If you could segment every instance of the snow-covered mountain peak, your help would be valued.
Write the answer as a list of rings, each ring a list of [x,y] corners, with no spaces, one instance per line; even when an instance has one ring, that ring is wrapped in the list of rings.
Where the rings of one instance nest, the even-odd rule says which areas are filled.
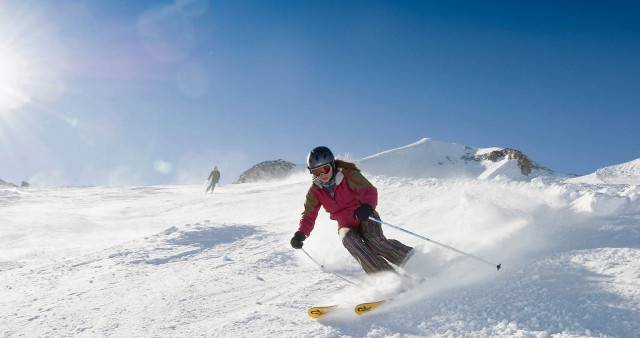
[[[540,165],[518,150],[498,147],[479,148],[424,138],[416,142],[406,146],[386,151],[361,159],[358,163],[363,170],[373,174],[391,176],[397,176],[415,178],[436,178],[491,179],[499,176],[504,178],[516,180],[529,179],[540,176],[556,175],[554,172]]]

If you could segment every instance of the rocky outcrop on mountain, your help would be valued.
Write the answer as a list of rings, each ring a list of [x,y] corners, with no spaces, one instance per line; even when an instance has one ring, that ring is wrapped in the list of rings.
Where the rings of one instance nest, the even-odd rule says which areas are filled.
[[[284,178],[296,168],[296,165],[290,162],[280,159],[272,161],[266,161],[259,163],[242,173],[236,183],[246,183],[268,181]]]
[[[510,159],[516,159],[522,174],[529,175],[534,169],[543,170],[549,173],[553,173],[553,171],[540,165],[518,150],[507,148],[496,150],[486,153],[477,155],[467,154],[461,157],[464,161],[474,161],[479,162],[484,160],[488,160],[492,162],[496,162],[505,158]]]
[[[0,186],[5,186],[14,187],[18,187],[14,184],[9,182],[3,181],[5,180],[0,179]]]
[[[7,182],[1,179],[0,180],[0,186],[17,187],[19,187],[18,186],[10,182]],[[29,187],[30,185],[28,182],[24,181],[23,180],[20,186],[21,187]]]

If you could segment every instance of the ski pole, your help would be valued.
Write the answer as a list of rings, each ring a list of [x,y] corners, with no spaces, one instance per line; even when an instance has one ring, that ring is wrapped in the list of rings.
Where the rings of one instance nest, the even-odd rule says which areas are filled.
[[[480,261],[487,264],[497,267],[497,271],[501,268],[501,264],[495,264],[473,255],[459,250],[449,246],[432,240],[426,237],[419,235],[407,230],[391,224],[382,221],[373,217],[369,217],[369,219],[374,221],[391,227],[396,229],[407,233],[424,240],[428,241],[445,248],[458,253],[462,254]]]
[[[323,272],[325,272],[324,270],[324,266],[320,264],[303,248],[300,249],[314,262],[314,263],[320,267]],[[354,285],[358,285],[357,284],[337,274],[333,273],[330,273],[337,277],[342,279]]]
[[[324,266],[318,263],[304,248],[301,248],[301,249],[314,263],[320,267],[323,272],[324,270]]]

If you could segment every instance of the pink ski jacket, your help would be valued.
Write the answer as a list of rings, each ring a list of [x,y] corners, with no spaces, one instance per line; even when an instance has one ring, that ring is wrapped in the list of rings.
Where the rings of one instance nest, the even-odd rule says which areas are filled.
[[[353,217],[354,212],[361,204],[365,203],[370,205],[375,209],[377,205],[377,190],[360,172],[354,164],[338,160],[335,160],[336,170],[334,192],[334,197],[323,187],[318,179],[315,179],[307,194],[298,230],[302,232],[308,237],[313,229],[321,205],[330,214],[330,218],[338,222],[338,229],[343,227],[358,228],[361,222]],[[377,217],[377,213],[373,213]]]

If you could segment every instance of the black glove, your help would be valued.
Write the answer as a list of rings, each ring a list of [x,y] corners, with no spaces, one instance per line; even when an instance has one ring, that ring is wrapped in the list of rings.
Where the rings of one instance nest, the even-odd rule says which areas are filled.
[[[367,221],[372,214],[374,210],[372,206],[368,204],[364,203],[359,206],[354,212],[354,213],[353,217],[358,220],[362,222],[363,221]]]
[[[303,245],[303,241],[306,239],[306,235],[302,232],[301,231],[297,231],[294,235],[290,242],[292,247],[296,249],[301,249]]]

